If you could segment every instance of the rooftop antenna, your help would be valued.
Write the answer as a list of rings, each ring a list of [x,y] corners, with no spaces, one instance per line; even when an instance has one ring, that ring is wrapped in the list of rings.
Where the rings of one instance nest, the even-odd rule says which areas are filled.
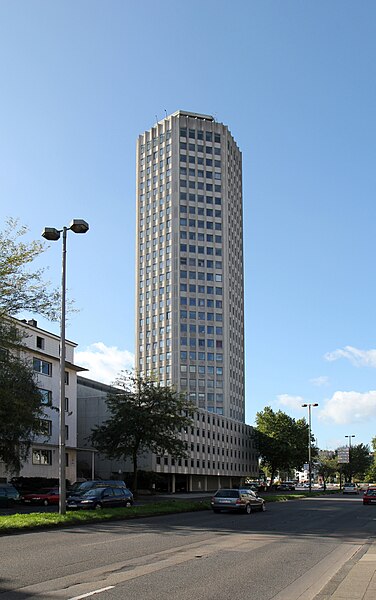
[[[158,123],[158,119],[157,115],[155,115],[156,121],[156,123]]]
[[[168,110],[164,109],[165,114],[165,118],[167,118],[167,111]]]

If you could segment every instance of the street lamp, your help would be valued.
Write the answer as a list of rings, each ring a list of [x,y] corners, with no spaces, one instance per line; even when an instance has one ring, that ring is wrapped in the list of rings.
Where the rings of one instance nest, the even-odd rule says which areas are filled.
[[[311,407],[317,407],[319,403],[307,403],[300,405],[303,407],[308,407],[308,451],[309,463],[308,461],[309,467],[309,490],[311,493],[312,482],[311,478],[312,470],[311,449]]]
[[[60,239],[60,234],[63,233],[62,260],[61,306],[60,333],[60,392],[59,411],[60,415],[59,424],[59,487],[60,491],[59,504],[59,514],[66,514],[66,472],[65,439],[65,362],[66,356],[65,331],[66,319],[65,315],[66,311],[66,247],[67,231],[70,230],[76,233],[85,233],[89,230],[89,226],[87,222],[81,219],[73,219],[68,228],[64,226],[61,230],[48,227],[43,229],[42,236],[49,241],[56,241]]]
[[[350,450],[351,448],[351,438],[353,438],[356,436],[353,434],[351,435],[345,435],[345,438],[348,438],[348,444]]]

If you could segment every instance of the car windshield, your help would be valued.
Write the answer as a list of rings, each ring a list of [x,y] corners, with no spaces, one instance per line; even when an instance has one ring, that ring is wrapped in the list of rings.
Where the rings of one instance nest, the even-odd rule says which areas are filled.
[[[81,495],[84,497],[96,497],[100,496],[105,489],[109,489],[108,488],[102,487],[97,487],[87,491],[83,494]]]
[[[367,495],[370,496],[376,496],[376,489],[370,489],[367,491]]]

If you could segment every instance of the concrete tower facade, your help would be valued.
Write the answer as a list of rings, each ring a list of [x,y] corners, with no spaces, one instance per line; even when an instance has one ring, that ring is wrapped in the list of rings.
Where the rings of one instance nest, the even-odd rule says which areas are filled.
[[[136,366],[143,375],[156,374],[161,381],[187,393],[198,408],[243,423],[245,418],[244,383],[244,311],[243,256],[242,167],[241,153],[229,129],[211,116],[178,110],[138,137],[137,151],[136,334]]]

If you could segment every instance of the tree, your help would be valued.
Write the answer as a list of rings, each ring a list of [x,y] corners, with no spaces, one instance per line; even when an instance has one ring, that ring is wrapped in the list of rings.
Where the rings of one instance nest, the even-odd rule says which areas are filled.
[[[115,384],[118,389],[109,393],[106,401],[110,416],[102,425],[94,428],[90,437],[93,446],[110,459],[122,459],[131,458],[133,465],[133,489],[137,490],[138,457],[148,451],[160,454],[166,452],[175,458],[182,458],[187,456],[186,446],[180,435],[181,428],[191,426],[195,406],[184,397],[169,387],[164,386],[150,378],[144,378],[140,375],[123,372]]]
[[[293,469],[300,469],[307,460],[308,425],[304,419],[295,420],[285,413],[281,411],[275,412],[269,406],[256,414],[256,432],[258,447],[262,460],[262,466],[266,467],[269,473],[272,483],[277,472],[281,470],[286,471]]]
[[[323,452],[319,452],[318,458],[315,462],[315,465],[317,465],[318,472],[323,478],[324,489],[326,489],[326,483],[329,478],[334,476],[340,469],[337,458],[334,454],[328,456],[328,454]]]
[[[42,242],[37,241],[25,242],[22,237],[27,233],[27,228],[19,225],[17,220],[9,219],[4,230],[0,232],[0,460],[4,462],[8,470],[17,472],[26,458],[34,436],[42,432],[40,418],[43,414],[42,397],[38,389],[32,368],[26,361],[21,359],[23,344],[22,334],[10,317],[16,315],[22,310],[43,315],[51,319],[57,318],[59,311],[59,292],[50,292],[48,284],[43,280],[44,269],[31,270],[30,266],[46,248]]]
[[[352,481],[352,478],[355,477],[360,480],[363,480],[366,472],[370,467],[372,463],[372,458],[369,446],[362,443],[352,446],[349,450],[349,463],[344,463],[342,466],[342,472],[344,473],[346,481]]]
[[[36,240],[28,242],[22,240],[28,231],[27,227],[19,225],[17,219],[8,219],[4,232],[0,230],[0,316],[14,316],[22,310],[42,315],[52,320],[57,320],[59,316],[60,296],[59,291],[51,291],[48,284],[44,279],[44,269],[29,270],[29,266],[34,261],[46,250],[47,246],[43,243]]]
[[[36,383],[31,365],[19,357],[19,353],[22,349],[22,335],[12,322],[0,318],[0,460],[5,463],[7,470],[17,472],[21,468],[22,462],[26,460],[34,436],[44,433],[43,424],[41,420],[44,414],[41,393]]]
[[[372,461],[366,473],[365,480],[370,483],[376,482],[376,438],[375,436],[372,440],[372,447],[373,451],[372,456]]]

